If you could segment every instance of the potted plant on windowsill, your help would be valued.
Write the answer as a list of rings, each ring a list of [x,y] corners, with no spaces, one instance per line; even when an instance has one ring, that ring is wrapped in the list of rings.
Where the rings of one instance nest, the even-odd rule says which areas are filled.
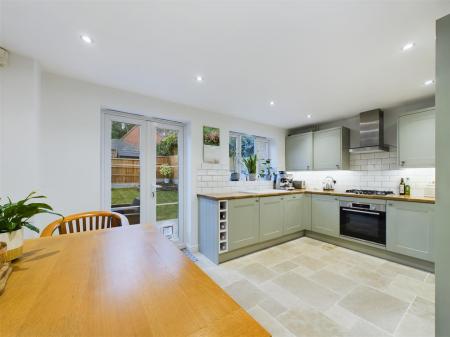
[[[268,181],[270,181],[272,178],[273,172],[273,168],[271,165],[271,159],[267,159],[263,162],[262,163],[262,167],[260,171],[260,177]]]
[[[252,155],[247,158],[243,158],[243,162],[247,169],[249,176],[249,180],[251,181],[255,181],[257,176],[257,155],[255,154],[256,155]]]
[[[40,195],[36,195],[36,192],[32,192],[24,199],[13,203],[9,197],[8,202],[4,204],[0,204],[0,242],[5,242],[7,245],[7,251],[6,258],[8,262],[22,256],[23,242],[23,226],[39,234],[39,228],[38,228],[31,224],[30,219],[37,214],[54,214],[62,217],[62,215],[55,213],[50,205],[40,202],[29,202],[34,199],[42,199],[47,197]]]
[[[166,183],[167,185],[170,181],[170,178],[172,174],[172,169],[169,165],[163,164],[160,168],[160,173],[163,177],[165,185]]]

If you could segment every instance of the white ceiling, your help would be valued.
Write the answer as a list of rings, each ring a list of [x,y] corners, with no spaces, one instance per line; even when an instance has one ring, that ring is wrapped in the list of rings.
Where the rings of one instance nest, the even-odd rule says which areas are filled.
[[[363,0],[355,1],[334,0],[296,1],[252,0],[102,1],[41,1],[1,0],[3,5],[1,18],[2,30],[1,45],[13,51],[36,58],[49,71],[219,112],[283,127],[291,127],[353,115],[369,109],[390,107],[434,94],[434,86],[423,86],[425,80],[434,78],[435,19],[450,13],[450,1]],[[78,37],[84,33],[89,34],[95,41],[94,45],[88,46]],[[415,41],[415,48],[406,53],[400,49],[409,41]],[[199,74],[205,78],[203,83],[197,83],[194,78]],[[274,106],[268,105],[271,100],[276,101]],[[310,120],[305,117],[312,113]]]

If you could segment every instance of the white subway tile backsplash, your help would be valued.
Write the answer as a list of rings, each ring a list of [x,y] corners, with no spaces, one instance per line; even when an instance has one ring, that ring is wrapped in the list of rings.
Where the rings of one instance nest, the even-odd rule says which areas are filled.
[[[363,159],[373,159],[375,158],[374,153],[364,153],[362,154],[361,154],[360,158]],[[352,154],[351,155],[352,157]]]
[[[397,162],[397,153],[395,148],[388,153],[354,154],[350,154],[351,167],[351,171],[323,171],[293,172],[295,179],[299,179],[306,180],[308,188],[322,188],[321,181],[329,174],[337,180],[336,189],[342,191],[352,188],[358,188],[382,190],[391,190],[395,193],[398,193],[398,187],[401,177],[405,178],[409,176],[411,183],[413,195],[423,195],[426,185],[435,180],[435,171],[433,168],[427,169],[398,169]]]
[[[343,191],[347,189],[358,188],[382,190],[391,190],[398,194],[398,187],[401,177],[405,178],[409,176],[411,183],[413,195],[423,195],[426,186],[435,180],[435,172],[434,168],[417,169],[398,169],[397,162],[397,153],[395,147],[390,152],[382,153],[354,154],[350,154],[351,170],[345,171],[311,171],[291,172],[296,180],[305,180],[308,188],[322,188],[322,180],[327,176],[331,176],[337,181],[336,190]],[[253,190],[269,189],[273,186],[271,181],[260,180],[252,182],[248,181],[229,181],[230,175],[227,165],[207,164],[203,164],[201,169],[197,170],[197,191],[200,193],[219,193],[246,190]]]

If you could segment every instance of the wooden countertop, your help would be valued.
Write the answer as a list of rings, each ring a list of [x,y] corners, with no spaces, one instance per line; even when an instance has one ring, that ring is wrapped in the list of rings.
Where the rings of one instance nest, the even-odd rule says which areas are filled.
[[[309,194],[328,195],[344,197],[350,197],[372,199],[378,199],[394,201],[416,202],[421,203],[426,203],[435,204],[435,198],[412,196],[390,195],[385,196],[375,195],[363,195],[343,192],[329,191],[314,190],[304,189],[295,189],[297,190],[287,191],[274,190],[274,192],[260,193],[250,193],[238,192],[206,194],[201,193],[197,194],[198,197],[202,197],[211,199],[216,200],[228,200],[248,198],[252,198],[274,196],[281,195],[302,194],[306,193]]]
[[[119,228],[25,241],[25,255],[13,264],[13,271],[0,301],[2,316],[0,323],[0,337],[18,336],[46,337],[57,336],[191,336],[271,336],[198,267],[186,257],[171,243],[151,227],[138,225]]]

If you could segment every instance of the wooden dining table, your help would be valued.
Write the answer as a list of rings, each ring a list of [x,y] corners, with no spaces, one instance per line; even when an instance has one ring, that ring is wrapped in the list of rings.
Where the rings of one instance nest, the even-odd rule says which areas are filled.
[[[261,326],[193,262],[185,256],[174,244],[164,237],[152,226],[135,225],[118,228],[29,240],[24,243],[24,255],[13,263],[13,271],[9,279],[4,293],[0,297],[0,337],[21,336],[39,337],[66,336],[171,336],[228,336],[271,336],[268,332]]]

